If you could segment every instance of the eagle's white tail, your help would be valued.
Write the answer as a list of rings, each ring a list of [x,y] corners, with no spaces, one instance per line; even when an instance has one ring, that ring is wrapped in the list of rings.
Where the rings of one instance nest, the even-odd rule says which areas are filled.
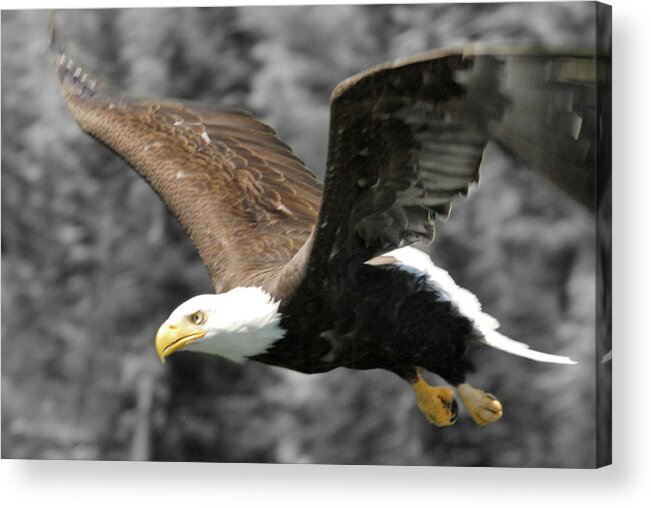
[[[532,349],[526,344],[513,340],[494,330],[484,330],[480,329],[484,335],[486,344],[497,349],[522,357],[528,358],[534,361],[561,364],[576,364],[576,362],[565,356],[556,355],[540,352]]]
[[[479,301],[473,293],[457,285],[446,271],[434,265],[429,256],[411,247],[406,247],[389,252],[384,256],[392,256],[401,264],[425,273],[430,277],[431,281],[443,290],[458,307],[460,312],[474,322],[476,327],[484,336],[484,342],[489,346],[519,356],[531,359],[535,361],[560,364],[576,364],[576,362],[565,356],[555,355],[532,350],[528,345],[514,340],[507,337],[497,331],[500,325],[495,318],[483,312]]]

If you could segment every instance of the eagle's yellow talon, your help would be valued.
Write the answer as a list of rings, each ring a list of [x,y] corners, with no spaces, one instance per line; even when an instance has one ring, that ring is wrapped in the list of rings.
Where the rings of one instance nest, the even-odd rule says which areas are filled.
[[[453,424],[456,420],[458,412],[458,407],[454,397],[454,393],[452,389],[448,387],[436,387],[428,385],[419,372],[416,379],[412,384],[416,397],[417,405],[429,422],[437,426],[448,426]]]
[[[503,409],[501,403],[493,395],[473,387],[467,383],[463,383],[457,387],[465,407],[470,415],[477,424],[483,426],[497,421],[503,416]]]

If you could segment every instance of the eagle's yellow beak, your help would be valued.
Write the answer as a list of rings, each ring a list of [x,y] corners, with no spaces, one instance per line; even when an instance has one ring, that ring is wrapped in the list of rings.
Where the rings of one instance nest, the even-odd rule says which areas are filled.
[[[207,331],[201,329],[190,321],[185,319],[181,322],[172,322],[166,321],[158,330],[155,341],[156,351],[158,356],[163,364],[166,357],[196,340],[202,338],[206,335]]]

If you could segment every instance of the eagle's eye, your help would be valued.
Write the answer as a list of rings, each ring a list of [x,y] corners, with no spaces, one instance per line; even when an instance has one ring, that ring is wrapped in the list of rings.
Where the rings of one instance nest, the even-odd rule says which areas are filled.
[[[190,319],[194,324],[199,325],[204,323],[206,319],[206,315],[205,313],[201,311],[197,311],[190,316]]]

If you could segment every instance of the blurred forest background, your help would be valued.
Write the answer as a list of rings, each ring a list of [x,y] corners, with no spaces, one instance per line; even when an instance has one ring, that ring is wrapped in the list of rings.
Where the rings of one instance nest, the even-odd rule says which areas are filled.
[[[486,310],[500,320],[505,333],[542,351],[569,355],[581,363],[576,367],[539,364],[495,351],[482,351],[473,383],[496,394],[505,406],[505,417],[493,426],[478,428],[463,411],[455,427],[440,429],[429,425],[416,407],[410,386],[389,373],[340,370],[312,377],[258,364],[235,365],[217,358],[179,353],[162,367],[155,356],[153,340],[157,327],[180,301],[213,289],[192,244],[152,190],[119,159],[81,132],[64,106],[46,48],[47,11],[3,11],[2,24],[2,458],[72,458],[81,459],[485,466],[591,467],[595,460],[595,236],[593,216],[491,146],[484,160],[481,186],[453,208],[451,218],[437,227],[437,240],[428,248],[435,262],[449,271],[458,283],[478,294]],[[593,3],[206,8],[59,11],[57,24],[82,62],[138,95],[191,98],[245,107],[270,124],[321,177],[325,166],[330,92],[339,81],[372,65],[426,50],[478,41],[591,48],[595,38]]]

